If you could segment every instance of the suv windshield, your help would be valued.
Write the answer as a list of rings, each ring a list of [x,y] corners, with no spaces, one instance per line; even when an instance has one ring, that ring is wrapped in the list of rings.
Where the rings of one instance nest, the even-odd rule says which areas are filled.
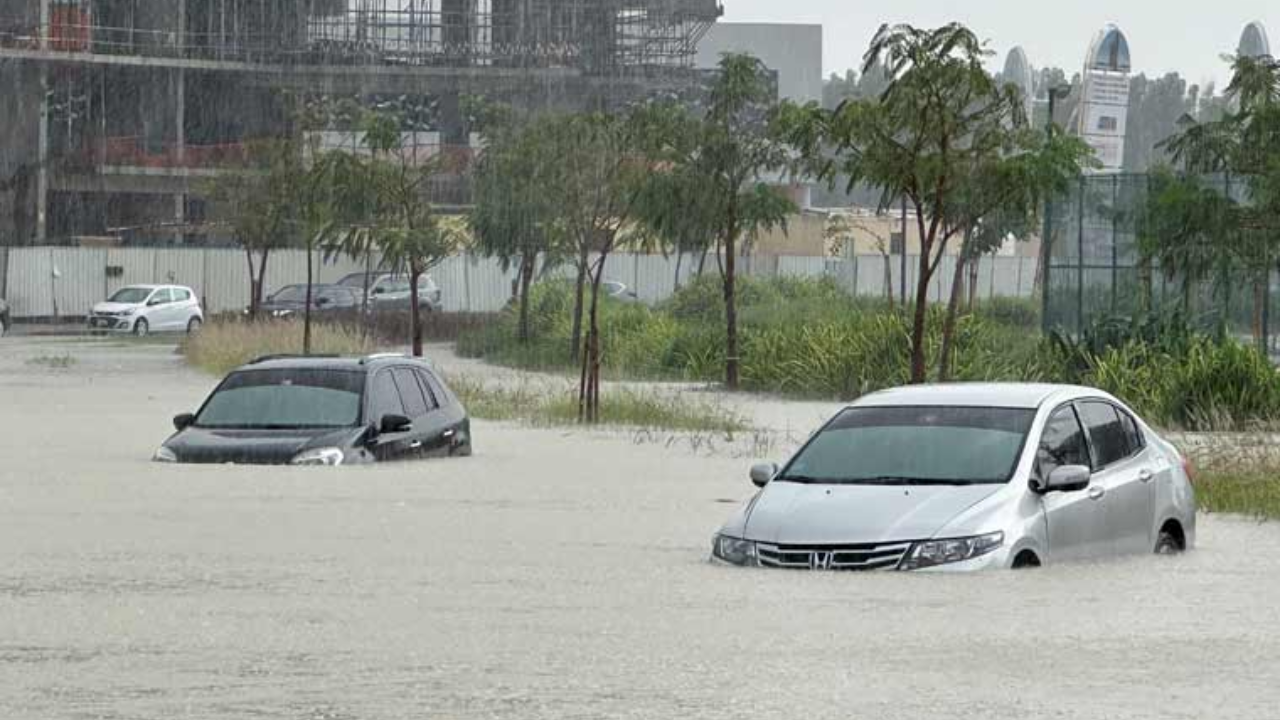
[[[284,287],[268,299],[273,302],[305,303],[306,297],[306,286],[298,285]],[[318,297],[320,295],[318,286],[313,286],[312,291],[313,298]]]
[[[129,304],[138,304],[144,302],[151,294],[154,290],[147,288],[125,288],[118,291],[109,298],[110,302]]]
[[[993,408],[943,407],[849,408],[825,428],[799,453],[779,479],[783,481],[819,484],[916,485],[945,484],[1004,484],[1010,479],[1035,414],[1034,410]]]
[[[195,426],[206,428],[237,429],[300,429],[349,427],[358,424],[364,381],[364,374],[337,370],[295,369],[251,370],[233,373],[220,385],[198,416]]]

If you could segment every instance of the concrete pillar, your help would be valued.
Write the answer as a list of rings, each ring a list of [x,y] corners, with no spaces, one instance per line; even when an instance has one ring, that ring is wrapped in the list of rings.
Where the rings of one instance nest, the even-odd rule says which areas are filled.
[[[49,48],[52,17],[51,16],[51,0],[40,0],[39,9],[39,16],[40,28],[39,32],[40,46],[42,50],[48,50]]]
[[[40,72],[40,102],[37,153],[38,160],[37,171],[36,226],[35,234],[36,244],[44,244],[47,240],[48,217],[49,175],[49,81],[47,65],[42,64]],[[42,2],[42,10],[47,10],[48,0]]]
[[[185,143],[185,70],[181,69],[172,70],[172,75],[175,85],[175,156],[179,166],[185,168],[187,157]],[[178,194],[174,196],[175,210],[175,221],[181,224],[185,223],[186,217],[186,194]],[[175,244],[182,244],[185,234],[179,229],[175,234]]]

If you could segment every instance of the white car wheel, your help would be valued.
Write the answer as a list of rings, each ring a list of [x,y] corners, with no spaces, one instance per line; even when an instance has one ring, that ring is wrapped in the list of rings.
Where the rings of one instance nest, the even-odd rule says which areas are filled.
[[[202,326],[203,322],[201,318],[197,317],[194,317],[189,320],[187,327],[187,334],[192,335],[198,333]]]

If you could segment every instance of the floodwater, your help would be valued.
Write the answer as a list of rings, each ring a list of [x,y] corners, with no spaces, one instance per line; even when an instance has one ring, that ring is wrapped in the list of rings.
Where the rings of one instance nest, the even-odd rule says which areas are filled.
[[[194,408],[213,382],[184,368],[167,347],[23,340],[0,339],[0,718],[284,718],[302,720],[428,718],[1276,718],[1280,709],[1280,525],[1202,517],[1198,550],[1182,558],[1145,558],[976,576],[786,573],[715,568],[705,561],[710,533],[750,491],[744,460],[613,437],[477,423],[477,458],[371,469],[308,470],[154,466],[147,461],[175,413]],[[75,357],[68,369],[50,368],[49,357]]]

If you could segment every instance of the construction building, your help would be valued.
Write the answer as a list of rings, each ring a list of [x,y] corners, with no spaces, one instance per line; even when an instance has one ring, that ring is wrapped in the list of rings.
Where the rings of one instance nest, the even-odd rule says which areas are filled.
[[[660,93],[680,92],[699,81],[692,66],[698,43],[722,12],[717,0],[0,0],[0,245],[61,244],[91,237],[128,236],[124,229],[170,225],[167,242],[181,242],[184,227],[202,221],[209,211],[199,194],[204,180],[244,160],[247,142],[291,133],[286,97],[348,97],[365,106],[394,106],[413,119],[414,137],[445,151],[469,152],[473,139],[465,121],[462,98],[472,94],[526,108],[605,108]],[[465,204],[464,187],[442,182],[439,203]]]

